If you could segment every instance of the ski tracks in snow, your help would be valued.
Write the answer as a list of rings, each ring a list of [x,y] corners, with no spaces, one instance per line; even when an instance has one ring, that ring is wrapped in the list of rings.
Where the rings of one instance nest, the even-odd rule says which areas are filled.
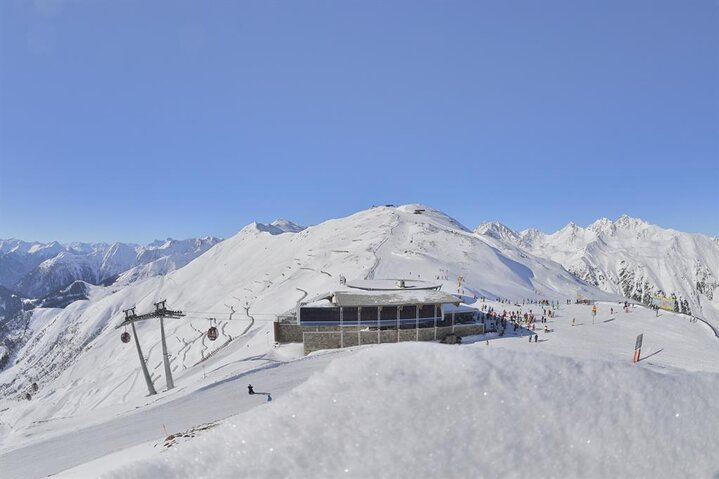
[[[386,236],[379,242],[375,248],[370,250],[375,257],[375,261],[373,265],[368,272],[364,279],[368,280],[370,279],[374,279],[375,272],[379,265],[381,260],[377,253],[384,244],[392,237],[394,230],[399,223],[399,217],[396,215],[394,215],[394,220],[392,224],[390,224],[388,232]]]

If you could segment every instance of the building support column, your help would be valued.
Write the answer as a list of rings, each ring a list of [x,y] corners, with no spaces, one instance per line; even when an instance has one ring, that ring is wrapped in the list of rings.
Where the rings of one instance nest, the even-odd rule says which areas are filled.
[[[343,318],[343,308],[344,307],[340,306],[340,348],[344,348],[344,337]]]
[[[377,344],[381,344],[380,329],[380,322],[382,306],[378,306],[377,311]]]
[[[451,330],[453,334],[455,331],[455,310],[453,310],[452,313],[452,328]]]
[[[416,341],[419,341],[419,305],[415,305],[416,311]]]
[[[397,306],[396,316],[397,322],[396,329],[397,327],[397,341],[399,344],[400,340],[400,316],[402,308],[402,306]]]
[[[435,303],[434,308],[434,339],[436,342],[437,338],[437,306]]]
[[[361,320],[361,307],[358,307],[357,320],[357,332],[358,342],[358,346],[361,345],[361,328],[360,324]]]

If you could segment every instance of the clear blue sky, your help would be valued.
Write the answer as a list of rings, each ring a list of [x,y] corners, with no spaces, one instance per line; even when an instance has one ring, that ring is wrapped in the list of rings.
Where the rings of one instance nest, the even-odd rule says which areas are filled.
[[[584,225],[603,215],[614,219],[624,212],[664,226],[719,235],[719,3],[705,0],[515,1],[201,1],[1,0],[0,5],[0,236],[37,240],[148,241],[156,238],[207,235],[230,236],[252,220],[268,222],[279,216],[309,225],[378,204],[420,202],[442,209],[472,228],[483,220],[499,220],[514,228],[533,226],[550,232],[571,221]]]

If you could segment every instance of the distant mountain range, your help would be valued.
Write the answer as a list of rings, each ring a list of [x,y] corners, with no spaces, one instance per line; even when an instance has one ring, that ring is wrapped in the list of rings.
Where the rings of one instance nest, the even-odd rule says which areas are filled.
[[[719,319],[719,239],[701,234],[686,233],[653,225],[642,220],[624,215],[614,221],[602,217],[584,229],[573,222],[553,234],[545,234],[533,228],[517,232],[498,222],[482,223],[475,232],[499,244],[510,244],[534,255],[556,261],[577,277],[606,291],[646,303],[651,302],[653,297],[667,297],[674,300],[677,311]]]
[[[116,242],[112,244],[75,242],[64,244],[55,241],[47,243],[31,242],[15,239],[0,239],[0,318],[12,315],[23,309],[38,307],[63,307],[74,300],[87,299],[92,285],[113,285],[124,286],[150,277],[164,275],[184,266],[216,245],[221,239],[209,236],[201,238],[156,240],[146,245]],[[278,219],[269,224],[253,223],[257,229],[274,234],[289,232],[299,232],[306,228],[285,219]]]
[[[146,245],[119,243],[73,243],[67,244],[30,242],[14,239],[0,240],[0,286],[26,298],[41,298],[63,289],[79,280],[92,285],[111,284],[122,278],[126,283],[175,270],[183,266],[219,242],[218,238],[206,237],[197,239],[156,241]]]

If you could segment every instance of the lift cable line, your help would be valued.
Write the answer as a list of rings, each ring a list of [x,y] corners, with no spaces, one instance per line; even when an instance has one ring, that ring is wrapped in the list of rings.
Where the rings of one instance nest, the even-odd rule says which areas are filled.
[[[167,390],[172,390],[174,386],[167,348],[164,321],[165,318],[177,319],[185,316],[184,312],[177,310],[169,310],[166,306],[166,300],[154,303],[155,308],[154,312],[138,315],[135,312],[135,307],[123,311],[126,319],[115,328],[116,329],[129,325],[131,326],[141,366],[147,385],[149,395],[154,395],[157,393],[155,389],[151,378],[143,355],[134,323],[138,321],[156,318],[160,318],[160,327],[162,348]]]

